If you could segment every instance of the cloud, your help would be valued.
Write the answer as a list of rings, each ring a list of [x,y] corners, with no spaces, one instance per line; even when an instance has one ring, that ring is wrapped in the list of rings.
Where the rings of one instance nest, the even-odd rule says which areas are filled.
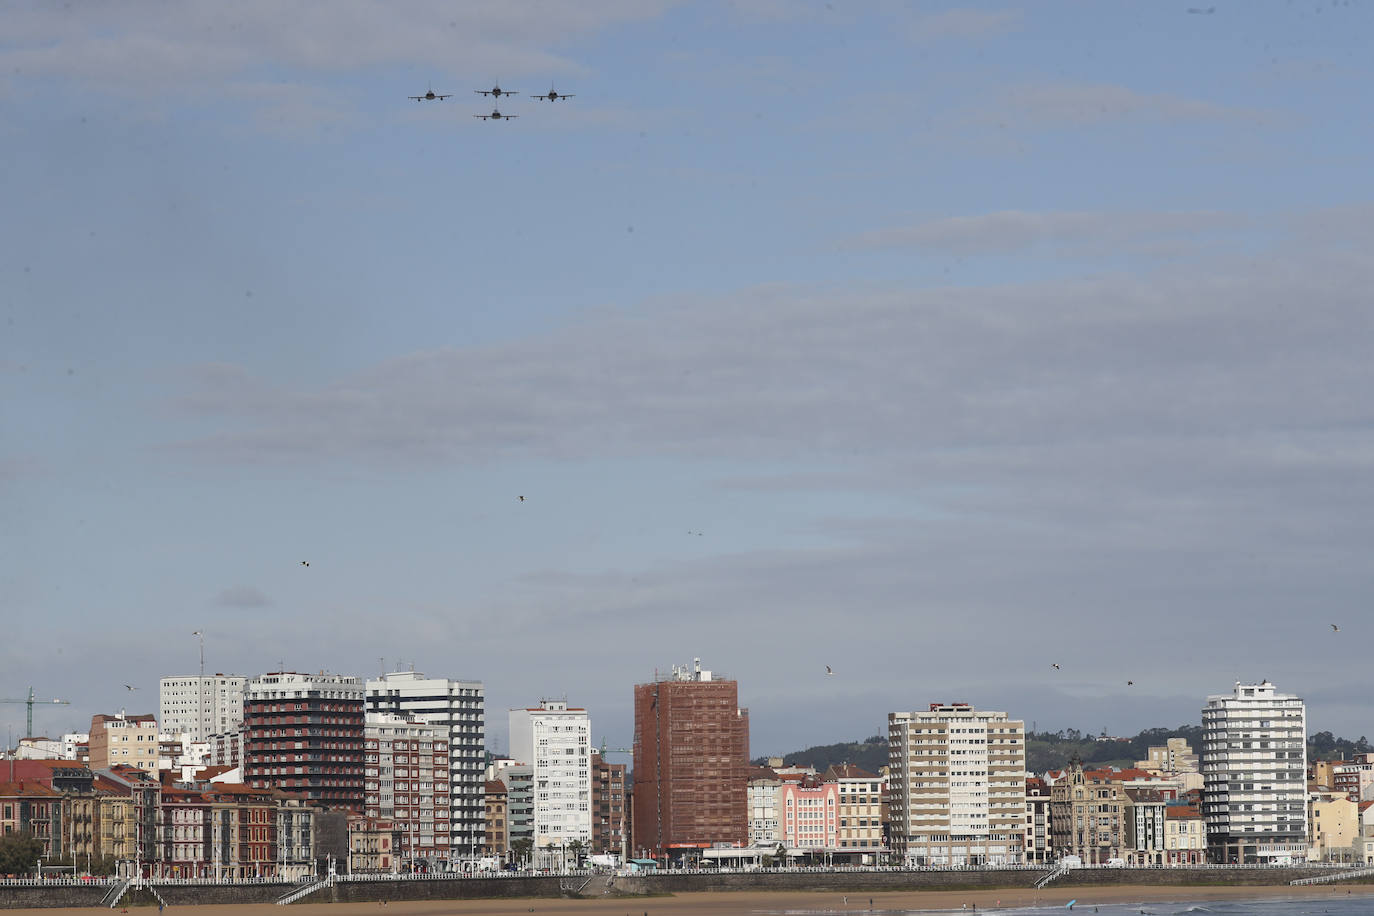
[[[1214,211],[1160,212],[1050,212],[1003,211],[993,213],[931,220],[911,226],[872,230],[841,241],[840,247],[850,250],[894,248],[921,248],[960,254],[1001,254],[1024,251],[1045,245],[1087,245],[1097,251],[1142,242],[1154,243],[1161,239],[1241,226],[1247,221],[1241,215]]]
[[[223,607],[240,608],[260,608],[270,606],[273,601],[258,589],[247,585],[237,584],[223,589],[216,597],[215,604]]]
[[[1014,10],[985,10],[961,8],[952,8],[941,12],[918,16],[912,19],[907,27],[907,34],[914,40],[920,42],[931,42],[949,39],[978,39],[1010,30],[1021,22],[1021,13]]]
[[[1354,253],[1256,262],[1238,257],[1157,272],[998,286],[884,292],[763,288],[717,299],[671,302],[630,314],[604,310],[538,337],[482,348],[421,351],[316,388],[278,386],[236,367],[212,366],[192,373],[179,403],[189,416],[211,423],[212,433],[183,440],[178,448],[206,460],[258,463],[350,460],[481,465],[502,458],[562,459],[612,455],[747,459],[803,453],[819,457],[861,449],[870,457],[957,448],[1032,446],[1093,430],[1094,437],[1243,433],[1289,423],[1319,430],[1330,424],[1364,422],[1355,392],[1370,370],[1349,329],[1370,325],[1357,291],[1371,279],[1368,257]],[[1048,220],[1059,234],[1088,234],[1102,219]],[[994,238],[1004,246],[1027,236],[1021,228]],[[944,243],[970,246],[978,234],[964,233]]]
[[[132,3],[116,9],[88,3],[77,8],[42,5],[7,12],[7,46],[0,50],[0,72],[53,85],[71,82],[85,90],[162,99],[173,97],[198,106],[260,81],[264,73],[286,70],[295,74],[355,71],[361,68],[402,65],[415,68],[421,84],[426,77],[515,78],[523,74],[578,73],[583,68],[546,50],[548,45],[575,41],[611,26],[656,18],[667,8],[667,3],[623,0],[571,5],[528,2],[476,2],[456,6],[431,0],[407,4],[403,10],[377,0],[348,0],[284,5],[258,0],[228,6],[204,0],[176,4]]]
[[[1261,112],[1230,107],[1202,100],[1162,93],[1141,92],[1122,85],[1103,84],[1048,83],[1010,88],[984,119],[999,122],[1006,120],[1031,122],[1035,124],[1079,124],[1122,119],[1206,122],[1237,121],[1262,122],[1266,116]]]

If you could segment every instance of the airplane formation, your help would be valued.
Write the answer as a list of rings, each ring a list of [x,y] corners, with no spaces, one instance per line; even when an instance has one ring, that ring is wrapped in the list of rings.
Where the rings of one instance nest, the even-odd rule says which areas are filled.
[[[501,89],[499,82],[490,89],[472,90],[477,94],[492,97],[496,106],[490,114],[474,114],[473,117],[485,120],[508,120],[519,117],[520,115],[504,114],[499,111],[499,99],[503,96],[519,95],[518,91]],[[436,93],[430,86],[424,94],[407,97],[418,102],[427,101],[442,101],[453,96],[452,93]],[[547,93],[532,96],[533,100],[554,102],[573,98],[574,94],[559,93],[552,86]]]

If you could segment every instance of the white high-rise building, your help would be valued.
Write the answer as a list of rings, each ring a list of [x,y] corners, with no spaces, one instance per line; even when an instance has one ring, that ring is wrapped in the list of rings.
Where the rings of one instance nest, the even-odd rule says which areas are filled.
[[[159,719],[162,732],[175,735],[189,734],[193,742],[204,742],[212,735],[238,731],[243,720],[243,699],[246,676],[217,674],[211,675],[189,675],[165,677],[159,680]]]
[[[369,713],[389,712],[408,716],[447,728],[450,761],[451,853],[454,859],[479,855],[485,840],[485,729],[484,686],[481,681],[429,678],[419,671],[391,672],[366,682],[366,708]]]
[[[1202,812],[1206,827],[1209,858],[1215,863],[1261,864],[1272,865],[1305,860],[1307,849],[1306,728],[1304,700],[1296,696],[1278,693],[1268,680],[1255,684],[1236,683],[1233,694],[1209,696],[1202,713],[1203,741],[1200,756],[1203,779]]]
[[[1026,776],[1024,722],[1009,720],[1005,712],[980,711],[965,703],[931,704],[927,712],[889,712],[890,819],[892,852],[910,865],[1010,865],[1023,863]]]
[[[511,757],[533,767],[534,794],[533,815],[533,853],[537,867],[575,867],[578,863],[567,859],[566,847],[575,841],[589,853],[592,836],[591,775],[591,727],[586,709],[569,707],[565,701],[543,700],[538,707],[509,710]]]

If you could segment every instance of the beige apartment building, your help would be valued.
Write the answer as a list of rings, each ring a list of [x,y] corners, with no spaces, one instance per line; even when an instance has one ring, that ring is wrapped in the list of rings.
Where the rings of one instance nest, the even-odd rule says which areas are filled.
[[[892,855],[907,865],[999,865],[1023,864],[1026,808],[1025,735],[1024,722],[1009,719],[1005,712],[980,711],[965,703],[931,704],[926,712],[889,712],[888,721],[890,786],[889,813]]]
[[[882,820],[882,778],[851,764],[832,765],[821,778],[825,782],[838,785],[838,802],[837,851],[842,860],[856,864],[876,864],[884,851]]]
[[[1344,792],[1310,792],[1308,804],[1308,821],[1310,834],[1308,860],[1327,863],[1345,863],[1364,860],[1362,848],[1358,853],[1356,843],[1361,834],[1361,821],[1359,813],[1359,803],[1350,799]]]
[[[107,769],[117,765],[128,765],[148,773],[157,773],[159,748],[157,722],[153,715],[129,715],[119,713],[114,715],[96,714],[92,719],[89,734],[89,768],[93,770]]]
[[[1126,822],[1130,800],[1120,782],[1113,780],[1107,771],[1084,771],[1080,760],[1075,754],[1063,776],[1051,787],[1051,833],[1054,856],[1057,860],[1070,855],[1080,857],[1084,864],[1105,865],[1116,859],[1124,860],[1127,845]]]
[[[1165,812],[1165,864],[1171,865],[1190,864],[1202,864],[1206,862],[1206,839],[1205,824],[1199,809],[1190,805],[1170,805]]]

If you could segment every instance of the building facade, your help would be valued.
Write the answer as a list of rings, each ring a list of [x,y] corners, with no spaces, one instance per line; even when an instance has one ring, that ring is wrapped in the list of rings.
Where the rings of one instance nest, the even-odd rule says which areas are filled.
[[[450,771],[450,846],[455,856],[466,857],[480,854],[484,846],[485,812],[485,703],[483,682],[474,680],[427,677],[416,670],[386,673],[381,678],[366,680],[368,712],[388,712],[410,716],[448,728]]]
[[[354,676],[277,672],[251,678],[245,688],[242,767],[244,783],[257,788],[273,787],[298,794],[322,807],[345,808],[361,813],[364,805],[364,761],[365,721],[363,684]]]
[[[779,799],[782,780],[771,767],[750,767],[748,771],[746,790],[748,813],[748,845],[759,847],[765,846],[776,847],[782,840],[779,815]]]
[[[395,853],[399,860],[399,870],[408,873],[445,871],[451,868],[450,779],[448,728],[390,713],[367,713],[365,723],[364,769],[365,816],[391,823],[396,833]]]
[[[1009,719],[1005,712],[979,711],[968,704],[933,704],[925,711],[889,713],[890,840],[893,854],[908,865],[1020,865],[1024,859],[1026,802],[1025,735],[1024,722]]]
[[[876,864],[885,851],[882,812],[882,778],[851,764],[832,765],[821,778],[837,785],[838,799],[837,851],[845,861],[855,864]]]
[[[494,857],[506,862],[509,851],[509,839],[507,831],[507,792],[505,783],[500,780],[486,780],[485,785],[485,819],[483,856]]]
[[[633,857],[668,859],[696,858],[700,850],[719,843],[743,845],[748,839],[747,782],[749,731],[748,711],[738,706],[738,684],[734,680],[718,679],[696,659],[691,666],[673,666],[670,675],[634,687],[635,728],[633,746]]]
[[[827,861],[824,857],[838,847],[839,809],[839,785],[834,782],[826,782],[813,775],[801,779],[783,781],[779,791],[779,809],[782,841],[791,855],[806,854],[814,861]]]
[[[1127,850],[1127,822],[1130,800],[1121,782],[1113,779],[1110,770],[1084,771],[1081,761],[1075,754],[1065,772],[1051,787],[1051,805],[1050,822],[1053,853],[1056,860],[1075,855],[1088,865],[1107,865],[1116,860],[1124,861]]]
[[[591,764],[591,732],[590,719],[586,709],[571,707],[564,701],[545,699],[537,706],[509,710],[509,734],[511,757],[531,764],[535,790],[532,824],[534,864],[538,867],[562,867],[568,864],[568,846],[582,850],[583,854],[590,852],[592,835]]]
[[[626,789],[627,765],[612,763],[605,760],[597,750],[593,748],[592,761],[592,831],[591,852],[596,855],[614,855],[624,862],[627,852],[626,842],[627,836]]]
[[[193,742],[207,742],[211,736],[239,730],[243,718],[244,689],[248,680],[245,676],[217,674],[211,675],[188,675],[164,677],[159,680],[159,716],[162,732],[174,735],[190,735]]]
[[[89,766],[93,769],[104,769],[119,765],[128,765],[149,773],[157,773],[159,745],[157,722],[153,715],[129,715],[119,713],[114,715],[98,714],[92,717],[89,735]]]
[[[1304,701],[1297,696],[1279,693],[1269,681],[1254,684],[1236,683],[1232,694],[1210,696],[1202,712],[1204,735],[1200,757],[1204,783],[1201,808],[1207,832],[1209,855],[1214,863],[1279,864],[1305,861],[1307,854],[1306,722]]]

